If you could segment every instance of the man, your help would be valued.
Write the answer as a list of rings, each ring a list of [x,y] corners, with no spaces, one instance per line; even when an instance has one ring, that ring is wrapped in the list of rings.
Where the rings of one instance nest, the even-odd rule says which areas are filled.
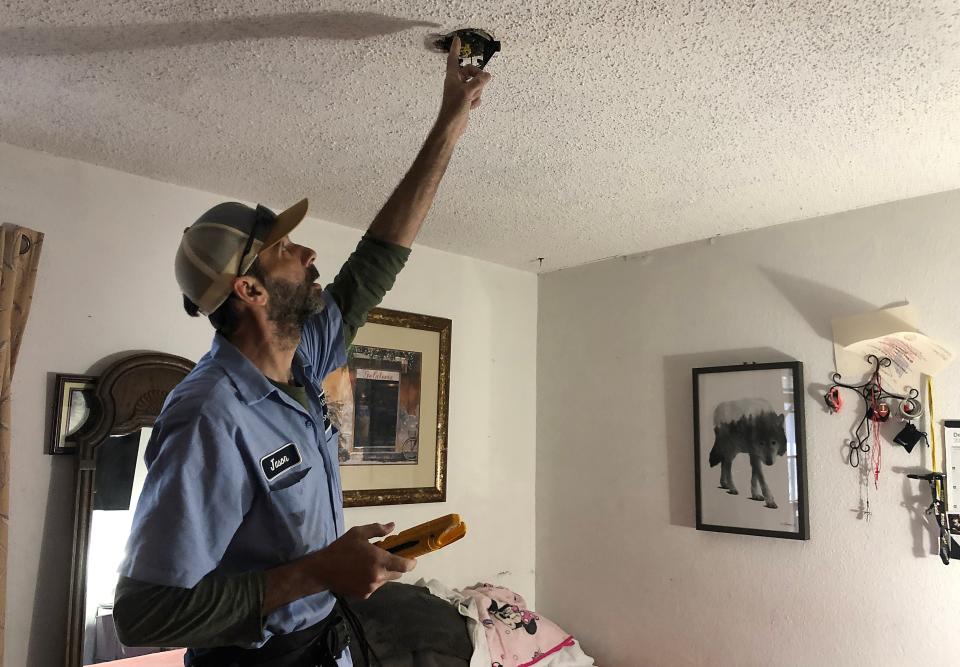
[[[338,597],[363,597],[415,567],[415,561],[393,556],[368,541],[391,533],[394,524],[371,524],[344,531],[336,430],[329,421],[321,385],[324,376],[346,362],[346,347],[372,307],[381,300],[405,262],[457,142],[490,76],[475,67],[458,65],[459,41],[455,39],[448,56],[440,113],[418,156],[332,284],[323,291],[316,283],[315,252],[290,240],[289,234],[306,214],[306,199],[277,215],[260,206],[255,210],[235,202],[215,206],[184,232],[175,267],[188,314],[207,314],[217,331],[211,350],[169,395],[146,450],[147,478],[139,500],[116,595],[114,614],[121,641],[129,645],[188,646],[186,665],[300,667],[352,665],[363,633]],[[351,656],[349,634],[356,635]]]

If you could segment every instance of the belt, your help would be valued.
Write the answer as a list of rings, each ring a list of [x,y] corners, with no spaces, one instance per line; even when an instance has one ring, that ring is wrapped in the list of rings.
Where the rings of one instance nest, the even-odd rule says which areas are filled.
[[[205,651],[201,655],[191,656],[188,663],[189,667],[336,667],[336,662],[350,644],[350,635],[344,615],[338,602],[327,617],[313,626],[287,634],[272,636],[262,647],[247,649],[233,646],[215,648]]]

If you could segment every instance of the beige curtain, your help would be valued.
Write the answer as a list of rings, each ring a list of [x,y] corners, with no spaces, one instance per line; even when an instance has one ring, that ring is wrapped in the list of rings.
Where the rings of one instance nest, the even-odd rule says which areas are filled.
[[[19,349],[31,305],[43,237],[41,233],[11,224],[3,224],[0,239],[0,256],[2,260],[2,272],[0,276],[0,666],[3,662],[5,625],[6,575],[9,510],[9,474],[11,402],[10,388]]]

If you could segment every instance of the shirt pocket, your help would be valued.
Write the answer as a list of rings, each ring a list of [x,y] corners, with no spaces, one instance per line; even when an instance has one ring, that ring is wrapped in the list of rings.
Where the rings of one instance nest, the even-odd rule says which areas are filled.
[[[268,516],[269,530],[281,555],[281,560],[288,561],[304,555],[307,551],[306,546],[306,535],[309,531],[307,510],[315,494],[311,493],[309,486],[315,481],[311,466],[305,466],[285,473],[269,484],[269,492],[265,495],[269,507]]]
[[[300,465],[302,466],[286,472],[268,484],[270,491],[271,497],[276,493],[283,491],[301,483],[312,469],[312,466]],[[302,488],[296,490],[302,492]]]

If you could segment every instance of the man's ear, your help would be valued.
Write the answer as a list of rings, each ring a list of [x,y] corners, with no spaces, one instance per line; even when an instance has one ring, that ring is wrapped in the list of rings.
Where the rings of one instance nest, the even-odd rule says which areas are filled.
[[[233,284],[233,292],[242,302],[254,305],[265,305],[267,301],[267,293],[261,282],[254,276],[247,275],[235,278]]]

